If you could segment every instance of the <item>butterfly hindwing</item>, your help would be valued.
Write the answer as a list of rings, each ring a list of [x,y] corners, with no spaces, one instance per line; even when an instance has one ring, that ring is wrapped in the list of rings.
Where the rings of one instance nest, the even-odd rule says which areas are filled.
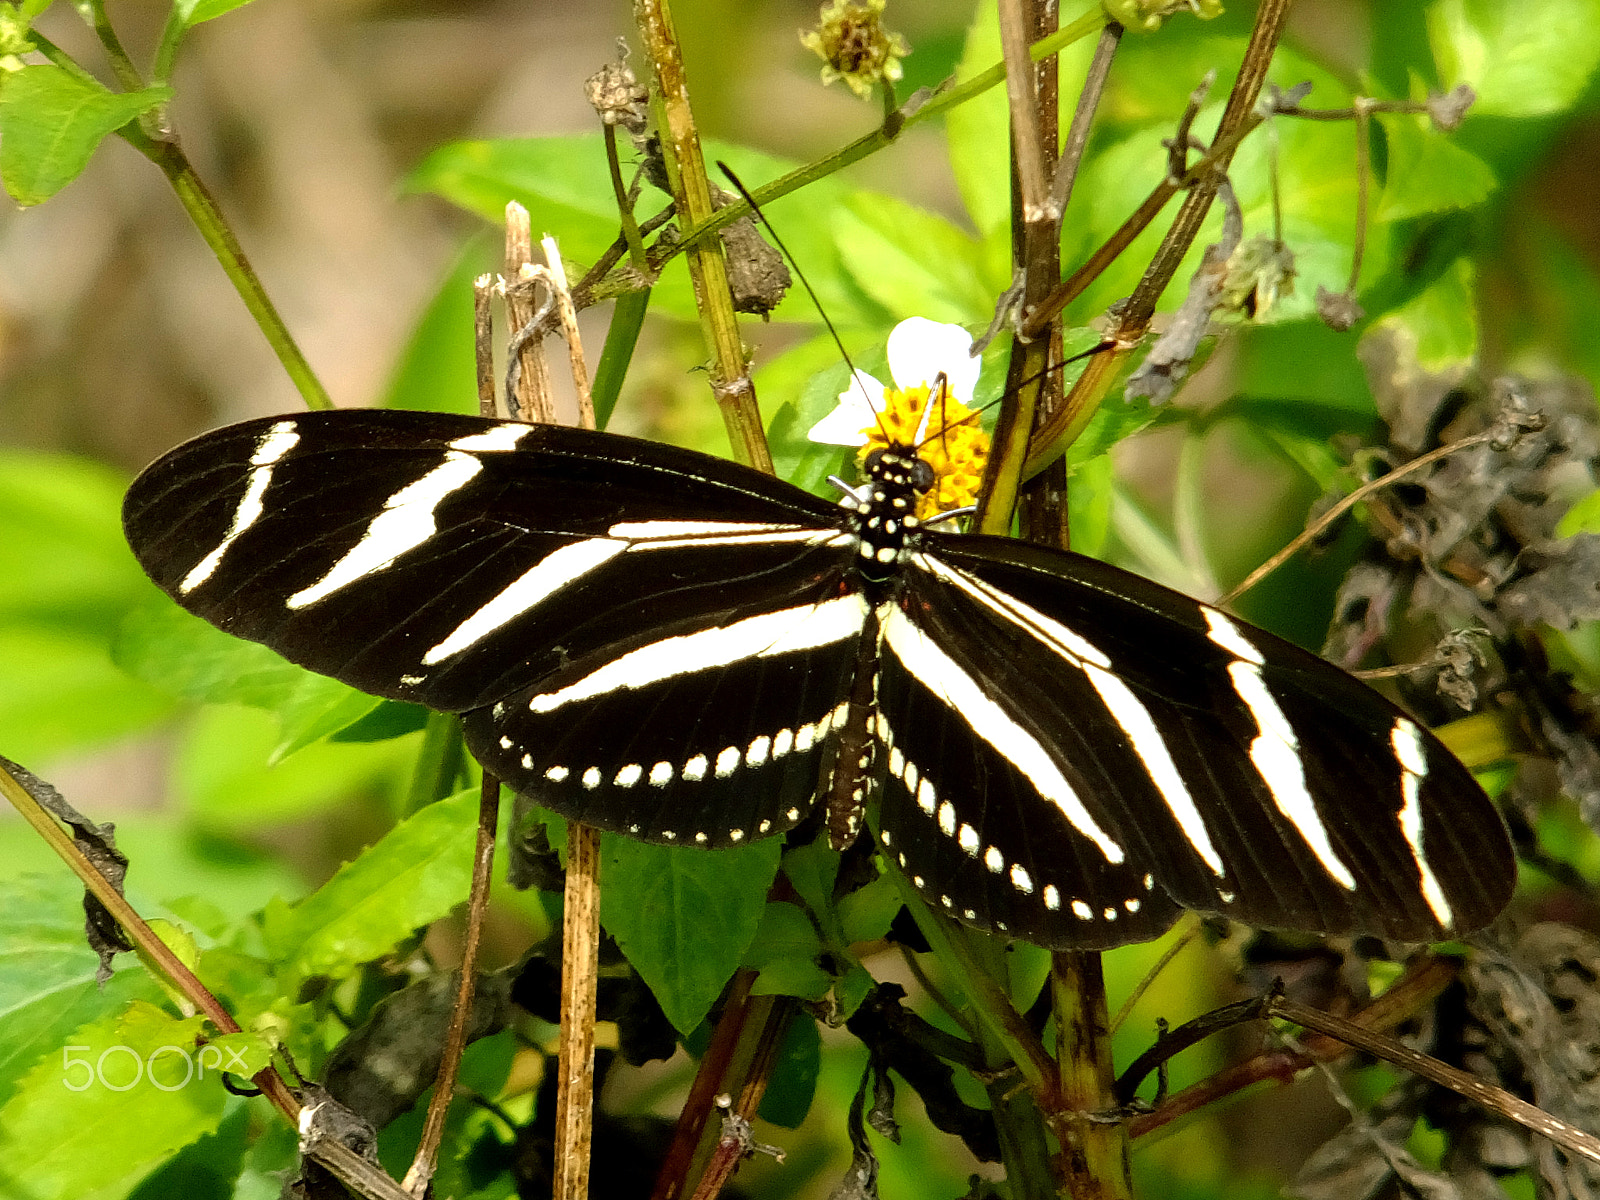
[[[1004,540],[942,535],[913,555],[901,604],[903,619],[942,647],[969,647],[967,670],[982,679],[1016,729],[1017,757],[1044,753],[1043,778],[1065,780],[1111,845],[1176,904],[1252,923],[1423,940],[1487,923],[1508,898],[1516,871],[1497,814],[1469,774],[1430,735],[1369,689],[1300,649],[1168,590],[1091,560]],[[1088,931],[1128,898],[1112,852],[1097,874],[1074,871],[1083,896],[1061,895],[1058,913],[1076,911]],[[1029,843],[1032,855],[1053,862],[1094,861],[1096,842],[1065,816]],[[988,821],[1038,823],[1052,806],[1008,784],[997,792],[1007,810]],[[905,669],[889,642],[885,697],[891,702],[903,694],[887,682]],[[944,722],[971,742],[970,724],[955,705]],[[910,721],[884,707],[891,730]],[[1074,935],[1056,920],[1053,945]]]
[[[661,843],[719,847],[780,833],[800,823],[812,810],[846,707],[842,700],[856,667],[860,633],[867,614],[859,592],[822,596],[814,585],[808,593],[759,612],[733,613],[722,624],[649,640],[625,653],[590,656],[500,703],[467,715],[467,739],[482,764],[537,804],[598,827]]]

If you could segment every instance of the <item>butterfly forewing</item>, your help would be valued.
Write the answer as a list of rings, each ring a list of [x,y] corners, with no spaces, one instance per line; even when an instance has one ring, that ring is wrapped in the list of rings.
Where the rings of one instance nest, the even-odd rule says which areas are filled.
[[[967,671],[984,682],[1010,724],[996,722],[1018,748],[1012,759],[1046,758],[1034,778],[1066,782],[1042,789],[1061,816],[1040,829],[1052,806],[1009,784],[997,793],[1012,811],[995,812],[993,787],[984,817],[992,825],[1028,824],[1034,858],[1073,866],[1048,880],[1061,888],[1056,912],[1077,914],[1085,937],[1106,945],[1125,915],[1129,874],[1150,873],[1158,890],[1183,907],[1220,913],[1248,923],[1423,940],[1486,924],[1508,899],[1516,871],[1496,812],[1468,773],[1430,735],[1368,688],[1298,648],[1168,590],[1090,560],[1003,540],[941,536],[913,558],[901,604],[904,620],[944,647],[968,647]],[[959,822],[954,839],[901,847],[912,865],[925,853],[949,870],[950,843],[1010,872],[982,835],[963,846]],[[885,716],[891,730],[914,722],[888,708],[898,697],[919,698],[915,675],[888,646]],[[955,705],[943,720],[952,735],[974,740],[970,724]],[[1029,868],[1027,878],[1041,897],[1043,879]],[[1073,821],[1072,796],[1088,815]]]
[[[780,482],[711,457],[603,434],[442,414],[341,412],[245,422],[198,438],[168,454],[136,479],[123,506],[126,533],[147,572],[180,603],[237,636],[266,643],[295,662],[375,693],[455,712],[491,703],[579,657],[657,629],[715,623],[730,605],[726,587],[775,572],[817,577],[838,571],[832,506]]]

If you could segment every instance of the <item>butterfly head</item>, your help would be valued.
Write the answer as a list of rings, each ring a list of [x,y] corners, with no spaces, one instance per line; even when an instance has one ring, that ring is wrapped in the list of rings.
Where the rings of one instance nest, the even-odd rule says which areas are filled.
[[[867,479],[860,487],[848,490],[840,504],[852,515],[850,526],[859,541],[860,569],[864,578],[872,582],[884,582],[892,578],[908,544],[914,542],[920,522],[916,514],[919,498],[935,485],[936,476],[932,467],[909,445],[893,444],[871,450],[863,463]]]

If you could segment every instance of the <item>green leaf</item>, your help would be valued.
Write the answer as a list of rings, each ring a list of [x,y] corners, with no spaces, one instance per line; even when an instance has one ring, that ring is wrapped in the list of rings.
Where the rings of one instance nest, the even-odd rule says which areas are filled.
[[[1564,538],[1573,536],[1581,532],[1600,533],[1600,491],[1593,491],[1574,503],[1561,518],[1556,527],[1556,536]]]
[[[0,452],[0,616],[9,621],[24,620],[103,636],[102,628],[129,608],[160,595],[144,575],[123,540],[119,514],[127,477],[98,463],[72,455],[11,451]]]
[[[619,236],[619,227],[602,138],[597,134],[464,142],[443,146],[427,157],[406,181],[410,189],[433,192],[501,227],[507,202],[515,199],[529,209],[533,228],[557,234],[572,277],[579,274],[572,264],[592,265]],[[811,282],[836,325],[852,326],[882,318],[862,297],[843,267],[832,237],[830,215],[853,193],[835,178],[823,178],[767,206],[766,211]],[[706,161],[725,160],[752,189],[795,168],[792,162],[728,143],[707,141]],[[652,290],[651,310],[690,321],[696,318],[692,290],[679,255]],[[802,289],[795,288],[773,314],[775,320],[815,325],[820,320]],[[663,194],[647,188],[637,210],[642,219],[665,203]]]
[[[174,0],[174,9],[185,26],[193,26],[221,16],[247,4],[251,0]]]
[[[846,1020],[854,1014],[876,985],[876,981],[868,971],[858,964],[851,964],[844,977],[836,982],[834,993],[839,1016]]]
[[[1010,184],[1010,120],[1005,87],[997,85],[951,110],[946,118],[950,163],[966,208],[983,239],[1004,238],[1009,244],[1011,207]],[[957,73],[957,82],[965,82],[1002,60],[997,6],[980,4],[968,29],[962,58]]]
[[[777,871],[781,848],[779,839],[767,839],[736,848],[713,851],[645,844],[609,834],[602,838],[601,921],[654,994],[674,1027],[686,1034],[699,1025],[754,938],[767,893]]]
[[[24,1074],[45,1055],[58,1052],[73,1030],[121,1010],[133,998],[155,999],[160,993],[141,969],[118,970],[104,990],[95,981],[98,959],[85,943],[82,887],[58,865],[51,875],[29,873],[0,878],[0,1062],[0,1105],[10,1098]]]
[[[751,986],[751,995],[783,995],[816,1002],[826,996],[834,982],[834,977],[813,961],[796,958],[783,958],[775,960],[762,968],[757,978]]]
[[[415,327],[381,404],[387,408],[474,413],[478,411],[474,314],[474,281],[479,275],[495,269],[484,238],[471,239],[450,268]]]
[[[843,897],[837,905],[842,934],[847,944],[875,941],[884,937],[903,903],[899,889],[887,878],[880,877]]]
[[[853,196],[835,214],[834,227],[839,251],[860,288],[897,318],[919,315],[936,321],[970,325],[985,325],[992,314],[994,297],[1009,284],[1009,262],[998,262],[996,256],[945,218],[890,196]]]
[[[209,828],[247,829],[300,817],[346,801],[351,792],[376,788],[391,794],[408,777],[418,743],[416,735],[375,743],[325,741],[308,746],[274,766],[267,765],[283,742],[276,719],[258,710],[219,705],[197,713],[184,736],[174,768],[174,789],[191,814]]]
[[[1457,259],[1431,284],[1405,305],[1382,319],[1379,324],[1396,330],[1414,349],[1417,369],[1430,372],[1440,372],[1473,362],[1478,345],[1475,275],[1472,261],[1462,256]]]
[[[44,1058],[22,1081],[16,1094],[0,1112],[0,1193],[15,1196],[77,1196],[118,1181],[216,1129],[228,1097],[219,1075],[198,1066],[194,1043],[205,1018],[174,1019],[151,1004],[135,1001],[124,1013],[75,1029],[61,1054]]]
[[[1492,171],[1484,161],[1432,128],[1423,117],[1392,113],[1378,118],[1388,138],[1389,162],[1384,188],[1375,212],[1380,221],[1396,221],[1434,212],[1473,207],[1483,202],[1498,184]]]
[[[286,958],[285,974],[294,979],[326,974],[338,978],[357,965],[380,956],[417,929],[443,917],[468,898],[478,805],[477,788],[431,805],[395,827],[311,895],[286,911],[269,907],[263,932],[273,953]]]
[[[111,663],[104,640],[22,624],[0,627],[0,721],[7,755],[23,763],[39,763],[68,751],[104,743],[155,724],[171,712],[171,701],[159,692],[128,677]]]
[[[761,973],[752,988],[752,995],[790,995],[812,1000],[822,999],[832,985],[832,976],[816,963],[824,946],[815,926],[803,910],[795,904],[777,901],[766,904],[755,938],[746,952],[742,965],[756,969]]]
[[[801,898],[813,914],[822,915],[830,909],[832,892],[840,863],[840,854],[829,847],[825,839],[819,839],[810,843],[792,848],[783,858],[782,869]]]
[[[1530,117],[1563,112],[1576,102],[1600,61],[1600,4],[1593,0],[1543,0],[1535,6],[1513,0],[1438,0],[1427,11],[1427,27],[1440,78],[1446,88],[1464,82],[1474,87],[1478,97],[1470,113],[1475,116]]]
[[[758,1115],[764,1120],[784,1128],[797,1129],[810,1110],[821,1069],[821,1037],[817,1022],[802,1011],[791,1020],[773,1065],[766,1091],[760,1103]]]
[[[252,1121],[251,1106],[238,1098],[232,1098],[218,1129],[188,1145],[141,1181],[127,1200],[170,1200],[174,1197],[229,1197],[233,1200],[255,1200],[248,1192],[234,1189],[243,1168],[251,1139],[261,1134]],[[259,1200],[267,1200],[280,1194],[275,1189]]]
[[[1250,136],[1240,147],[1228,172],[1244,216],[1245,235],[1273,232],[1274,176],[1282,206],[1283,237],[1295,257],[1297,274],[1292,294],[1283,295],[1263,317],[1268,321],[1288,321],[1310,316],[1317,285],[1342,291],[1348,280],[1356,208],[1355,133],[1349,122],[1277,121],[1277,171],[1267,136]],[[1109,236],[1164,176],[1167,157],[1161,139],[1171,137],[1172,122],[1183,107],[1183,97],[1207,67],[1187,75],[1142,38],[1119,51],[1118,73],[1127,72],[1142,52],[1152,98],[1142,95],[1146,77],[1137,74],[1141,95],[1119,94],[1123,108],[1145,122],[1086,160],[1063,232],[1063,261],[1079,261]],[[1070,322],[1081,324],[1132,292],[1176,211],[1171,205],[1067,311]],[[1347,106],[1351,101],[1349,88],[1326,70],[1286,49],[1274,57],[1273,79],[1285,87],[1306,79],[1315,86],[1309,103],[1319,107]],[[1207,246],[1219,239],[1222,207],[1214,203],[1201,230],[1159,306],[1167,310],[1179,304]],[[1207,64],[1239,62],[1245,46],[1239,38],[1203,37],[1184,44],[1186,53]],[[1363,279],[1378,279],[1387,267],[1387,239],[1369,237]],[[1207,105],[1194,125],[1198,130],[1213,127],[1221,101]],[[1220,96],[1225,78],[1213,93]],[[1136,57],[1122,62],[1123,52]]]
[[[268,758],[269,765],[275,765],[292,754],[338,733],[362,720],[385,702],[332,679],[301,671],[299,684],[279,711],[281,723],[281,739]]]
[[[235,703],[277,712],[284,722],[284,745],[295,749],[354,723],[382,702],[342,683],[304,670],[262,645],[236,638],[162,598],[132,612],[120,625],[112,645],[113,660],[129,674],[189,700],[211,703]]]
[[[79,174],[102,139],[141,114],[171,99],[171,88],[159,87],[128,93],[113,93],[98,83],[53,64],[25,66],[0,78],[0,180],[19,205],[30,206],[47,200]]]

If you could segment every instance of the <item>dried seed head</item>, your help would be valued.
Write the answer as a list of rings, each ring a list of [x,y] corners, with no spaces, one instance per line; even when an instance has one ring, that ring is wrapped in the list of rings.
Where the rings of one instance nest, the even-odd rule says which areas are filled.
[[[585,88],[587,98],[605,124],[622,127],[635,135],[642,134],[647,124],[649,92],[639,84],[626,62],[627,50],[625,44],[619,44],[619,56],[617,60],[604,66],[586,81]]]

